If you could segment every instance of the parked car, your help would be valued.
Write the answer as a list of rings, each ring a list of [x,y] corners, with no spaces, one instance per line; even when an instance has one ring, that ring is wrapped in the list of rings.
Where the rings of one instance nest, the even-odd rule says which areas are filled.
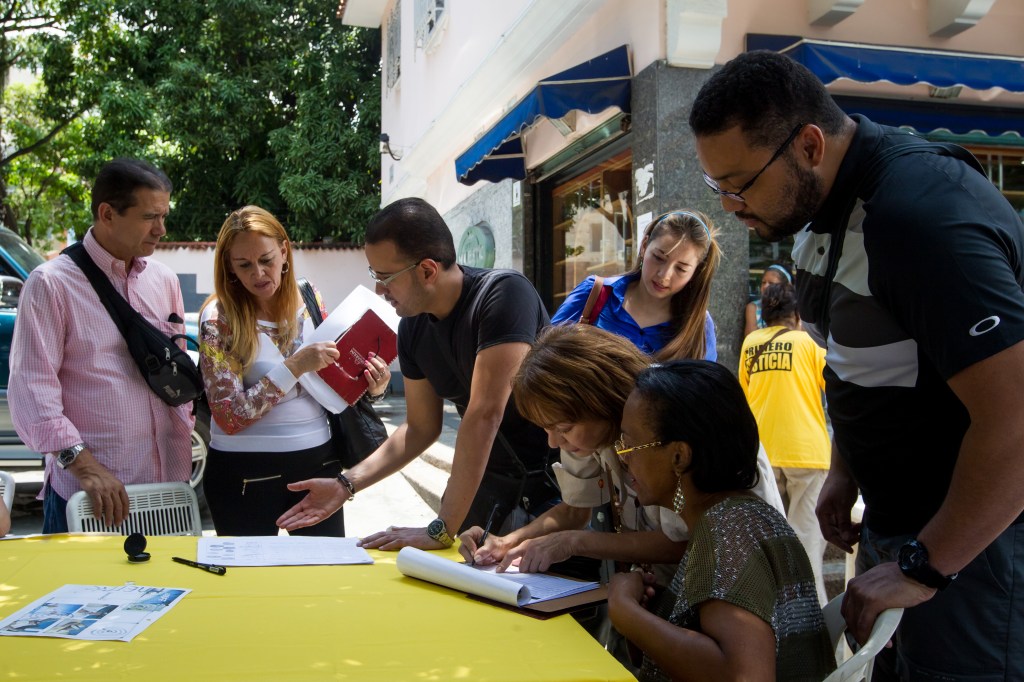
[[[19,488],[24,484],[41,484],[41,476],[30,476],[41,471],[44,464],[42,454],[31,452],[18,436],[12,424],[7,396],[10,367],[10,352],[21,289],[30,272],[45,260],[20,237],[9,229],[0,227],[0,469],[15,473]],[[201,481],[205,466],[209,440],[209,413],[204,399],[196,403],[196,426],[192,434],[192,467],[191,486],[196,487]],[[192,336],[196,329],[187,330]]]

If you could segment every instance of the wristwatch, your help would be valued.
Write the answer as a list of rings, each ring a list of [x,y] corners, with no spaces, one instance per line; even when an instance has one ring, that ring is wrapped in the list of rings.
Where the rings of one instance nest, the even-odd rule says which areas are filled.
[[[454,541],[448,533],[445,522],[441,518],[437,518],[428,525],[426,531],[431,538],[441,543],[446,548],[452,547]]]
[[[56,463],[61,469],[65,469],[74,463],[80,453],[86,449],[85,444],[78,444],[62,450],[56,453]]]
[[[928,550],[918,539],[910,539],[898,550],[897,562],[900,569],[906,576],[926,586],[940,590],[944,590],[951,582],[957,578],[957,573],[947,576],[943,575],[930,564]]]

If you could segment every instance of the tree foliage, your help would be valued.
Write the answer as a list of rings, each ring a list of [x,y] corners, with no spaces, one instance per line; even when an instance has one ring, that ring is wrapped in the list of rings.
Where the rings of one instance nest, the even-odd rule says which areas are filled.
[[[246,203],[261,205],[280,217],[295,240],[360,240],[366,222],[379,205],[379,32],[344,27],[325,3],[306,0],[208,0],[202,3],[158,0],[52,0],[56,24],[18,39],[21,60],[38,67],[42,76],[39,96],[32,102],[38,136],[64,123],[47,144],[52,147],[74,137],[73,149],[64,146],[63,169],[73,176],[92,177],[104,161],[118,155],[140,156],[160,165],[176,183],[168,226],[171,240],[213,239],[227,213]],[[27,155],[46,166],[42,155],[34,150]],[[28,145],[31,136],[21,136],[17,144]],[[10,163],[0,169],[11,180]]]

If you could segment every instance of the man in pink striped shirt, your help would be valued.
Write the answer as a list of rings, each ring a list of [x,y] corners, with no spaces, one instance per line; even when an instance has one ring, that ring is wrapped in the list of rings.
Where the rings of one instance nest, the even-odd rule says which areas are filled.
[[[61,256],[34,269],[22,290],[10,357],[11,367],[8,396],[13,423],[20,437],[34,452],[47,453],[44,483],[44,533],[66,532],[66,500],[79,489],[87,491],[96,512],[109,524],[119,525],[130,511],[124,484],[189,480],[191,465],[192,406],[170,407],[151,391],[130,355],[125,340],[83,272],[68,256]],[[115,159],[101,168],[92,190],[93,224],[83,240],[86,252],[132,306],[168,336],[184,332],[182,295],[177,277],[166,265],[147,259],[166,232],[164,222],[168,213],[171,183],[163,172],[139,160]]]

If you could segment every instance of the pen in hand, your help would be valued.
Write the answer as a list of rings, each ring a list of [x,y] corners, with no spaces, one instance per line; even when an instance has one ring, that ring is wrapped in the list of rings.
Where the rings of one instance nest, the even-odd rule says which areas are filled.
[[[490,514],[483,533],[478,543],[477,548],[478,549],[482,548],[491,530],[494,519],[499,508],[499,504],[495,504]],[[475,553],[470,563],[470,566],[475,566]]]
[[[201,563],[175,556],[172,560],[179,563],[219,575],[226,575],[226,567],[212,564]]]

